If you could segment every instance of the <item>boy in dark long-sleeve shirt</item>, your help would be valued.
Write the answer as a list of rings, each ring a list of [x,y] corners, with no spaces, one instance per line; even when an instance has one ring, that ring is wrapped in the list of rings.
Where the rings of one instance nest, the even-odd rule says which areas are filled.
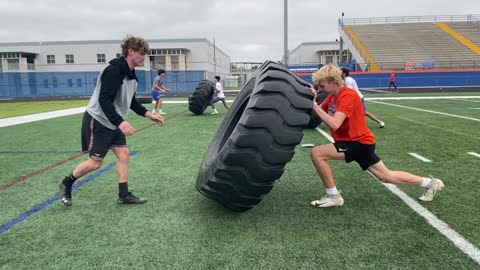
[[[89,153],[89,159],[78,165],[71,174],[65,177],[59,185],[59,191],[60,199],[65,206],[72,206],[72,198],[71,194],[73,182],[84,175],[100,168],[109,149],[113,151],[116,156],[116,166],[119,189],[119,197],[117,201],[120,204],[144,204],[146,200],[135,196],[128,190],[127,175],[128,168],[129,150],[126,144],[126,137],[134,134],[135,130],[126,120],[130,109],[139,115],[146,117],[159,124],[163,124],[163,118],[148,111],[136,100],[135,95],[138,83],[134,68],[142,63],[149,48],[148,43],[143,38],[128,36],[123,40],[122,47],[123,57],[112,60],[106,68],[101,72],[95,89],[85,112],[82,124],[82,150]]]

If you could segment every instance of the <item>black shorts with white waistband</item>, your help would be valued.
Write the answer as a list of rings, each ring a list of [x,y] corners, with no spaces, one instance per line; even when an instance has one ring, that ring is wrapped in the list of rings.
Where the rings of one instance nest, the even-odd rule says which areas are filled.
[[[343,142],[335,142],[334,145],[337,151],[345,154],[345,160],[347,163],[355,161],[359,164],[362,170],[367,170],[371,165],[375,164],[382,160],[375,154],[375,144],[364,144],[357,142],[353,141],[349,142]]]
[[[126,139],[124,134],[119,130],[121,129],[112,130],[106,127],[96,120],[87,112],[85,112],[82,123],[82,129],[81,133],[82,139],[82,152],[89,152],[90,158],[97,160],[102,160],[106,155],[109,149],[113,147],[126,147]]]

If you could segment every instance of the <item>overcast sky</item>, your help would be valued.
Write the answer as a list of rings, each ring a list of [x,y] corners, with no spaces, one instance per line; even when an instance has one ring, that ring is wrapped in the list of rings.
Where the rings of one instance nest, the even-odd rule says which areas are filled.
[[[129,33],[150,39],[165,38],[207,38],[212,41],[215,36],[217,45],[230,56],[232,61],[248,61],[281,60],[283,52],[283,0],[114,0],[110,1],[98,0],[0,0],[0,42],[35,41],[89,40],[108,39],[120,40]],[[424,15],[480,14],[480,0],[370,0],[356,1],[352,0],[334,1],[310,0],[289,0],[289,49],[293,49],[303,41],[333,41],[338,38],[337,27],[337,20],[344,11],[345,18]]]

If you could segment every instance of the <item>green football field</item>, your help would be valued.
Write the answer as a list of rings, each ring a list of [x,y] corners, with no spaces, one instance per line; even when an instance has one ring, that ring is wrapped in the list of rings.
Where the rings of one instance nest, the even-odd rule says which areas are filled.
[[[196,176],[209,143],[226,111],[219,105],[220,114],[195,116],[188,112],[186,104],[165,104],[164,108],[168,113],[165,126],[154,126],[146,119],[130,114],[130,121],[137,130],[144,129],[127,139],[132,155],[129,168],[129,187],[135,194],[149,199],[146,205],[120,206],[116,204],[117,188],[113,154],[109,153],[102,168],[77,181],[81,186],[73,192],[73,206],[67,209],[55,199],[59,181],[87,156],[79,156],[81,115],[77,115],[0,128],[0,269],[479,269],[478,257],[480,244],[480,188],[480,98],[465,98],[460,99],[378,100],[367,101],[368,110],[383,120],[387,126],[380,130],[372,120],[366,121],[377,137],[377,153],[390,168],[427,176],[432,175],[443,180],[446,187],[433,202],[420,204],[444,223],[471,247],[458,246],[403,201],[356,164],[334,161],[330,163],[346,203],[342,208],[320,209],[311,207],[308,202],[320,198],[324,192],[321,182],[310,160],[310,149],[298,146],[294,157],[273,189],[257,207],[245,213],[233,213],[195,191]],[[317,130],[306,130],[302,143],[323,144],[330,142]],[[398,186],[408,196],[416,200],[422,193],[421,188]],[[415,153],[432,161],[427,163],[408,154]],[[465,96],[479,96],[477,92]]]

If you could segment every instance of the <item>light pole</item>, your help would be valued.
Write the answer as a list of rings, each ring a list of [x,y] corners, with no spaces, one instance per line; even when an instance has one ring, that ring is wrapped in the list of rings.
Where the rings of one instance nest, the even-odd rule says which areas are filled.
[[[338,65],[340,65],[342,63],[343,59],[343,40],[342,36],[340,36],[339,45],[339,52]],[[341,27],[343,31],[344,16],[344,12],[342,12],[341,17]]]
[[[288,0],[284,0],[284,56],[283,54],[284,58],[283,61],[285,66],[289,65],[288,64],[289,57],[288,44]]]

